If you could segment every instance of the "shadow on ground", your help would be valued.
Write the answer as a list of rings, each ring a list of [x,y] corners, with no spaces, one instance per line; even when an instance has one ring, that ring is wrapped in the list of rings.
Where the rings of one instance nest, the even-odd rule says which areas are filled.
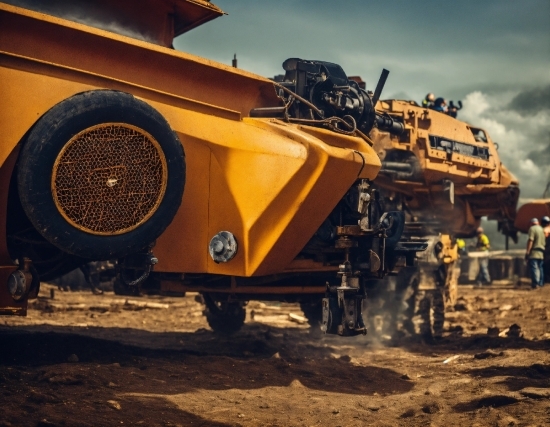
[[[517,391],[527,387],[550,388],[550,366],[537,363],[529,366],[491,366],[486,368],[474,369],[464,372],[474,377],[482,378],[505,377],[498,383],[504,385],[511,391]]]
[[[334,358],[332,346],[317,341],[311,345],[307,331],[270,328],[249,327],[232,337],[219,337],[208,331],[193,333],[154,333],[142,330],[110,328],[91,329],[44,326],[0,328],[0,401],[6,402],[0,422],[7,421],[15,425],[35,425],[45,418],[52,425],[115,425],[119,420],[135,425],[141,421],[146,425],[193,425],[224,426],[179,409],[167,400],[153,397],[146,399],[146,404],[130,395],[169,396],[203,390],[218,392],[229,390],[253,390],[265,387],[287,387],[297,380],[307,389],[357,395],[386,395],[406,393],[414,387],[412,382],[402,378],[402,374],[386,368],[353,365],[348,357]],[[173,348],[152,348],[146,344],[160,341]],[[28,423],[20,421],[21,410],[29,415]],[[126,343],[112,337],[126,336]]]

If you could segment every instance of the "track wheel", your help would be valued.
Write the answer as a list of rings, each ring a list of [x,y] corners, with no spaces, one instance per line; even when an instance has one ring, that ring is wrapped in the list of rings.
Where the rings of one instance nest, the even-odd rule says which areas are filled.
[[[437,290],[420,292],[419,293],[418,313],[420,318],[420,334],[425,340],[429,341],[441,338],[443,332],[445,316],[445,307],[443,294],[440,289],[435,289]]]
[[[432,325],[433,337],[437,339],[441,337],[443,333],[445,317],[445,305],[443,293],[440,289],[436,289],[432,295],[433,324]]]
[[[242,327],[245,321],[246,313],[243,302],[235,301],[236,302],[218,301],[214,300],[210,294],[206,293],[203,296],[206,309],[204,313],[208,323],[214,332],[221,334],[232,334],[238,332]]]

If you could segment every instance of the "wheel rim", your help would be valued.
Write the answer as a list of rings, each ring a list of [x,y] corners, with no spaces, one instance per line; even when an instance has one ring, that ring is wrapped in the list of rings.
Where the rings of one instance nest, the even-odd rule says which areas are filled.
[[[96,235],[116,235],[126,233],[137,228],[144,223],[155,213],[163,199],[167,183],[168,173],[166,160],[160,145],[152,135],[140,128],[124,123],[104,123],[83,130],[70,139],[61,150],[55,161],[51,181],[53,199],[58,210],[65,220],[79,230]]]

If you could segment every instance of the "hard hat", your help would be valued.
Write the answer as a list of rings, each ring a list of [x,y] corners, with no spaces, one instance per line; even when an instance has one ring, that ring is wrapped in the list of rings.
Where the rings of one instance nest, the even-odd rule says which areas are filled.
[[[484,231],[482,227],[478,227],[476,231],[478,234],[483,233]]]
[[[548,216],[543,216],[541,220],[543,224],[549,224],[550,222],[550,217]]]
[[[530,221],[531,224],[536,225],[534,224],[539,224],[539,222],[537,218],[532,218]]]

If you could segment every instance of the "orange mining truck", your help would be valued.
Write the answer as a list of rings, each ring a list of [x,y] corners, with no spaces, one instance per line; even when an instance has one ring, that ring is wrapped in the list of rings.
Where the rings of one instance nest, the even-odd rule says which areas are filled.
[[[471,125],[441,112],[421,107],[415,101],[385,100],[377,103],[378,121],[384,121],[384,126],[374,127],[369,134],[382,164],[381,170],[374,183],[382,209],[402,211],[406,216],[405,236],[428,239],[430,248],[419,257],[417,268],[402,269],[397,278],[374,284],[371,292],[372,314],[391,316],[390,329],[396,327],[396,317],[402,316],[405,328],[413,329],[411,319],[415,313],[422,316],[421,327],[423,334],[441,335],[443,328],[445,307],[454,305],[456,301],[458,275],[456,238],[474,237],[482,216],[497,221],[499,230],[505,235],[516,239],[514,223],[519,192],[518,181],[500,161],[496,144],[485,130]]]
[[[425,247],[425,243],[401,238],[404,225],[403,211],[385,212],[375,201],[374,181],[382,165],[368,134],[380,116],[375,110],[383,81],[374,95],[359,88],[337,64],[291,59],[283,64],[289,79],[281,84],[257,75],[171,49],[173,38],[224,13],[206,0],[116,0],[44,2],[31,0],[0,1],[0,259],[0,313],[24,315],[28,299],[37,295],[39,280],[51,279],[90,261],[117,259],[119,287],[129,290],[154,288],[162,292],[198,291],[203,294],[210,324],[217,330],[237,330],[244,320],[244,304],[252,298],[307,301],[324,295],[322,313],[324,331],[347,336],[366,333],[361,311],[368,281],[414,261],[415,253]]]

